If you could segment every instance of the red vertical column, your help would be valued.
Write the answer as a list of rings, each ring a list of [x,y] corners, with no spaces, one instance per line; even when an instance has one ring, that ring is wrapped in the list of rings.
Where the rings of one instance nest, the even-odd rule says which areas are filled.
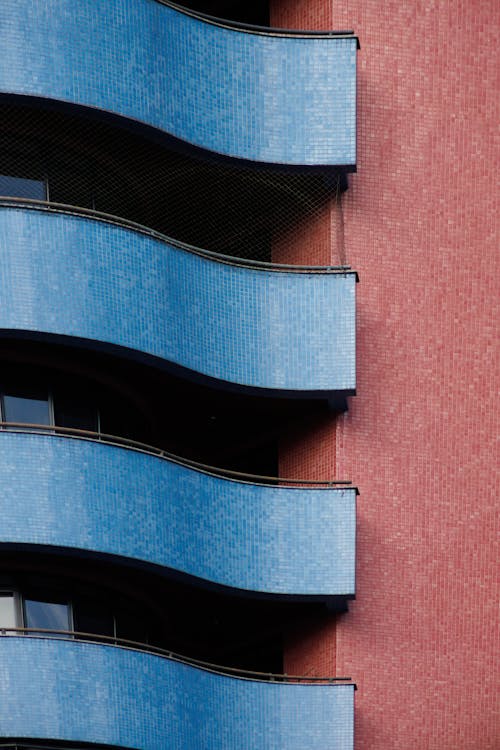
[[[358,90],[358,170],[345,197],[346,261],[359,271],[358,306],[358,394],[338,424],[336,455],[338,473],[354,480],[361,492],[358,505],[357,600],[338,622],[335,640],[338,673],[351,674],[359,686],[356,702],[356,750],[421,747],[426,750],[495,750],[499,745],[497,690],[499,637],[496,623],[498,483],[496,450],[498,370],[495,325],[497,319],[498,237],[498,55],[495,37],[500,20],[498,2],[362,0],[278,4],[274,22],[295,26],[287,8],[300,20],[326,17],[333,28],[354,28],[360,39]],[[320,666],[333,643],[329,631],[309,644],[308,663]]]
[[[320,266],[345,264],[343,237],[342,195],[332,190],[333,197],[312,213],[295,222],[288,232],[282,233],[273,239],[272,254],[273,262],[301,265],[313,265]],[[332,413],[311,419],[310,423],[297,425],[280,443],[279,467],[281,476],[314,479],[330,479],[336,477],[335,437],[337,421]],[[286,636],[284,663],[285,671],[291,674],[336,675],[336,648],[335,621],[332,616],[326,616],[322,621],[317,618],[294,629]],[[303,0],[270,0],[270,26],[293,29],[332,29],[332,18],[330,4],[326,2]]]

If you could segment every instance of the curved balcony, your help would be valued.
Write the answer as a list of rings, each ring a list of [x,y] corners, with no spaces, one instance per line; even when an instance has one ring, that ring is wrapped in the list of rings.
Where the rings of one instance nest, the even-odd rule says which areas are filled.
[[[296,684],[240,679],[198,668],[189,664],[134,650],[100,644],[38,637],[5,636],[0,638],[0,705],[0,735],[4,737],[35,737],[40,740],[96,743],[143,750],[165,750],[172,747],[182,750],[207,750],[228,747],[244,750],[304,750],[324,750],[353,750],[353,707],[355,686],[351,684]]]
[[[0,60],[0,91],[5,94],[39,98],[91,108],[111,113],[154,128],[185,143],[231,157],[263,163],[340,166],[352,170],[355,165],[356,38],[350,34],[306,34],[235,28],[223,22],[217,23],[165,3],[148,0],[112,0],[79,2],[77,11],[62,0],[34,4],[31,0],[3,0],[0,6],[3,54]]]
[[[355,274],[345,269],[286,269],[257,263],[231,262],[212,253],[199,253],[138,229],[98,219],[95,215],[75,215],[46,209],[10,206],[0,209],[0,249],[2,261],[0,329],[26,336],[64,336],[94,348],[124,347],[132,357],[156,357],[166,366],[180,368],[184,372],[249,390],[317,396],[348,395],[355,391]]]
[[[71,549],[77,554],[98,553],[127,558],[131,564],[153,564],[218,585],[264,594],[353,598],[354,586],[356,489],[350,486],[288,486],[230,479],[231,471],[220,477],[144,451],[146,447],[130,449],[92,439],[71,439],[83,433],[67,431],[65,436],[46,433],[59,428],[37,428],[38,432],[0,431],[0,472],[3,488],[0,498],[0,543]]]

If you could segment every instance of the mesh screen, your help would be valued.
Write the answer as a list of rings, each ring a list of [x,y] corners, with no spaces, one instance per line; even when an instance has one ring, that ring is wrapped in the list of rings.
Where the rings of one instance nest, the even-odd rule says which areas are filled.
[[[294,235],[301,236],[304,226],[322,218],[339,195],[343,178],[337,174],[287,172],[264,168],[253,169],[192,156],[116,125],[85,116],[3,103],[0,107],[0,195],[30,196],[40,198],[43,191],[50,202],[91,209],[146,226],[174,239],[202,249],[234,257],[294,264],[293,253],[287,258],[286,246],[293,243]],[[343,264],[340,257],[333,263]]]

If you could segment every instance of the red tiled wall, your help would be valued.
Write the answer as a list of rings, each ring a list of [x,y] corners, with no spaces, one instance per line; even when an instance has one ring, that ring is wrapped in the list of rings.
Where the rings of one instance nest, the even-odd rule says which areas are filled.
[[[299,29],[311,29],[330,30],[334,28],[332,8],[332,3],[325,0],[270,0],[270,25],[280,28]]]
[[[284,667],[284,672],[290,675],[315,676],[333,676],[337,675],[336,664],[336,629],[335,620],[330,617],[320,621],[316,621],[305,627],[297,627],[286,635],[284,646],[286,657]]]
[[[359,69],[358,170],[344,199],[347,260],[361,274],[358,289],[358,396],[352,400],[349,414],[338,421],[335,475],[354,479],[361,492],[358,504],[357,600],[336,627],[336,673],[352,675],[359,687],[356,699],[356,750],[498,750],[500,743],[497,694],[499,637],[495,596],[498,592],[498,558],[494,530],[498,513],[495,437],[498,422],[496,341],[498,258],[496,239],[498,206],[498,60],[495,37],[500,19],[500,4],[495,0],[477,2],[368,0],[283,2],[276,3],[272,23],[290,27],[304,25],[354,29],[360,38]],[[290,650],[289,660],[306,671],[325,666],[334,641],[329,631]],[[297,451],[293,474],[309,466],[317,448],[311,439],[308,450]],[[329,452],[321,440],[320,457]]]
[[[335,447],[336,425],[335,420],[332,416],[328,415],[324,417],[312,419],[308,425],[300,423],[293,429],[289,429],[286,437],[280,442],[280,476],[286,478],[329,480],[335,477]]]
[[[302,217],[295,217],[288,230],[281,229],[272,239],[272,260],[276,263],[299,265],[330,266],[346,265],[345,255],[342,207],[341,202],[344,198],[341,193],[338,198],[331,199],[332,201],[314,209],[314,212]]]
[[[330,263],[331,247],[330,207],[328,203],[313,215],[294,222],[288,231],[283,231],[278,235],[274,236],[272,242],[272,261],[278,263],[301,265],[326,265]]]

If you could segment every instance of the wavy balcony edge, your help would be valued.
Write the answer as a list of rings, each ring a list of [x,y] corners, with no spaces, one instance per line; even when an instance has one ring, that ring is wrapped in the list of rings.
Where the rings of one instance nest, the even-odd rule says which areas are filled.
[[[0,421],[0,432],[22,432],[30,434],[51,434],[65,437],[81,439],[136,451],[147,454],[196,471],[212,476],[255,485],[270,486],[284,486],[290,488],[314,487],[319,488],[345,487],[354,488],[359,495],[358,487],[353,487],[351,480],[328,479],[322,480],[258,475],[205,464],[179,456],[161,448],[129,438],[81,429],[52,425],[34,424],[23,422],[8,422]]]
[[[134,565],[152,565],[220,587],[262,595],[328,599],[352,599],[355,592],[355,558],[356,488],[343,486],[329,488],[256,485],[203,473],[149,454],[99,442],[39,433],[0,430],[0,468],[4,487],[0,501],[1,528],[0,543],[5,549],[27,547],[50,551],[67,550],[77,556],[102,555]]]
[[[111,0],[97,9],[93,3],[82,4],[78,14],[64,14],[64,37],[53,20],[65,11],[61,0],[34,5],[27,0],[4,0],[0,10],[4,52],[0,66],[0,91],[7,95],[25,96],[100,110],[152,127],[180,141],[215,154],[256,163],[338,167],[353,172],[356,164],[356,37],[250,33],[215,23],[169,5],[132,0],[124,6],[119,0]]]
[[[8,336],[62,337],[99,348],[117,348],[155,359],[223,385],[227,382],[236,388],[287,395],[344,396],[355,393],[355,297],[356,275],[351,271],[312,273],[232,266],[189,252],[133,229],[84,216],[20,207],[3,207],[0,211],[0,248],[4,272],[0,278],[0,291],[9,304],[2,306],[0,328]],[[122,315],[123,309],[134,314]]]
[[[359,40],[356,36],[353,30],[319,30],[291,29],[253,24],[236,21],[228,18],[224,18],[215,16],[199,11],[184,6],[180,3],[169,2],[169,0],[154,0],[160,4],[174,9],[178,11],[215,25],[234,30],[271,36],[312,37],[353,37],[357,39],[359,49]]]
[[[42,628],[10,627],[0,626],[0,637],[19,636],[46,639],[54,638],[71,642],[75,641],[94,644],[94,643],[146,653],[196,668],[210,673],[248,680],[264,682],[277,682],[283,684],[319,684],[324,685],[347,684],[357,687],[350,676],[324,676],[263,672],[227,666],[217,663],[212,663],[197,659],[156,646],[126,639],[92,633]]]
[[[4,678],[0,683],[0,696],[3,710],[0,716],[0,734],[4,737],[35,737],[39,740],[102,743],[127,748],[159,748],[174,746],[180,750],[208,750],[222,747],[229,736],[231,746],[245,750],[318,749],[327,745],[334,750],[353,750],[353,724],[354,684],[319,684],[262,682],[218,674],[162,657],[131,649],[100,644],[41,637],[0,636],[0,669]]]
[[[29,198],[20,198],[13,196],[0,196],[0,208],[21,208],[36,210],[43,212],[69,215],[92,219],[135,231],[163,242],[167,245],[222,263],[243,268],[250,268],[257,270],[287,271],[293,273],[335,273],[340,274],[353,273],[359,282],[358,272],[353,270],[350,265],[317,265],[276,263],[248,258],[241,258],[208,250],[187,243],[162,233],[154,229],[126,218],[89,208],[73,205]]]

